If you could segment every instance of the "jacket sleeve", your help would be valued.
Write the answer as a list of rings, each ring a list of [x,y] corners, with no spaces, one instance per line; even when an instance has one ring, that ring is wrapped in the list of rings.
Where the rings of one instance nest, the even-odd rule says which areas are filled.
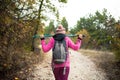
[[[48,52],[53,46],[54,45],[54,41],[52,37],[48,42],[48,43],[45,42],[45,38],[44,40],[41,40],[42,49],[44,52]]]
[[[68,47],[72,48],[74,50],[78,50],[80,48],[81,44],[82,41],[79,39],[78,38],[75,44],[69,37],[68,39]]]

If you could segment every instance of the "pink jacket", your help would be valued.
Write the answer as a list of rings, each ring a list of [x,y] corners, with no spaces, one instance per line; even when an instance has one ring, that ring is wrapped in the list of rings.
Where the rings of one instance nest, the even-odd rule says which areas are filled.
[[[67,48],[70,48],[74,50],[78,50],[80,48],[81,44],[81,40],[79,38],[76,43],[73,43],[71,39],[69,37],[65,37],[65,41],[66,41]],[[41,40],[42,48],[44,52],[47,52],[53,48],[54,44],[55,41],[53,37],[52,37],[47,44],[46,44],[45,40]],[[65,67],[63,66],[69,67],[70,65],[70,61],[69,54],[66,61],[67,62],[65,62],[61,64],[54,64],[54,67]]]

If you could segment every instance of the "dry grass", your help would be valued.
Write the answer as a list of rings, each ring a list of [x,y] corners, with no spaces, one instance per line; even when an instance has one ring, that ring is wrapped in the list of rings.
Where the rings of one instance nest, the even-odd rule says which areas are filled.
[[[16,52],[14,53],[16,53],[13,57],[14,61],[16,61],[16,65],[14,66],[10,69],[5,71],[1,71],[0,74],[0,80],[26,80],[29,73],[31,73],[34,68],[33,64],[34,65],[37,64],[43,61],[44,57],[44,55],[41,49],[39,53],[30,52],[26,52],[23,50],[24,51],[20,50],[22,51],[16,50]]]
[[[81,49],[80,52],[84,55],[91,59],[96,65],[97,67],[101,69],[106,73],[108,78],[110,79],[108,80],[119,80],[120,78],[120,67],[118,63],[116,63],[115,57],[113,53],[112,52],[104,51],[90,50]]]

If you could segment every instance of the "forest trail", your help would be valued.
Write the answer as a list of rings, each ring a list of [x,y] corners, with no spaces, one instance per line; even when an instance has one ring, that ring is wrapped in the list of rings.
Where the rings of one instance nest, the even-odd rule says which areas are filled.
[[[71,66],[69,77],[69,80],[108,80],[105,73],[99,68],[97,68],[95,64],[87,57],[76,51],[70,50],[70,54]],[[51,67],[51,56],[52,58],[51,52],[47,52],[50,54],[45,54],[45,58],[43,62],[36,65],[35,66],[34,70],[33,71],[29,76],[27,80],[54,80],[54,79]]]

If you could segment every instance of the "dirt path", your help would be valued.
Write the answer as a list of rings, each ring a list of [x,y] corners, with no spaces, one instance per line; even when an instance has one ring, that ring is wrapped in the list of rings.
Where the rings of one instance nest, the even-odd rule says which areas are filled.
[[[78,52],[71,50],[70,49],[71,55],[70,53],[71,67],[69,76],[69,80],[108,80],[106,77],[104,72],[95,66],[95,64],[89,59],[85,56],[84,56]],[[36,67],[33,72],[33,73],[29,75],[28,80],[54,80],[53,74],[51,68],[51,63],[50,65],[51,61],[51,54],[49,51],[50,54],[46,54],[46,59],[42,62],[44,63],[42,63],[35,65]]]

